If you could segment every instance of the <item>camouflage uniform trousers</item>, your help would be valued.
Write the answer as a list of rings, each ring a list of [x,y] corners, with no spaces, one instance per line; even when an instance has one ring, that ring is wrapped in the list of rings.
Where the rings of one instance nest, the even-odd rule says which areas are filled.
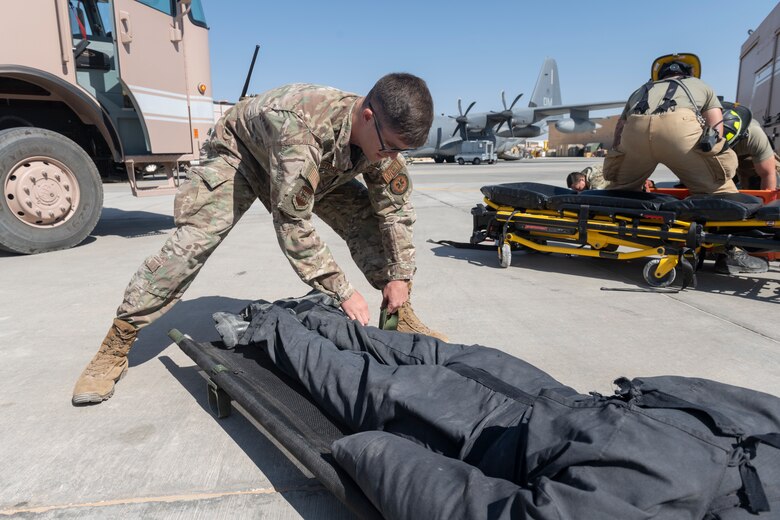
[[[160,251],[144,260],[128,285],[122,303],[117,310],[117,318],[128,322],[138,329],[150,324],[169,310],[179,301],[209,257],[258,197],[242,173],[268,175],[242,163],[238,171],[220,157],[206,160],[202,165],[190,168],[189,179],[179,187],[174,204],[174,218],[177,229],[167,240]],[[376,219],[373,215],[366,188],[357,180],[352,180],[329,193],[315,205],[315,213],[346,241],[353,258],[372,286],[379,289],[387,283],[386,268],[387,264]],[[259,197],[265,206],[269,207],[268,190]]]

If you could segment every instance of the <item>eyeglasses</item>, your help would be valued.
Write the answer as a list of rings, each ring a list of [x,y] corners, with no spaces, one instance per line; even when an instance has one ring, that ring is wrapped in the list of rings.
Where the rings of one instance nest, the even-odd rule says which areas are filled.
[[[368,104],[369,109],[371,109],[373,116],[373,120],[375,128],[378,138],[380,146],[379,151],[385,153],[400,153],[409,151],[415,148],[402,148],[388,147],[386,146],[382,137],[378,121],[377,114],[370,102]]]

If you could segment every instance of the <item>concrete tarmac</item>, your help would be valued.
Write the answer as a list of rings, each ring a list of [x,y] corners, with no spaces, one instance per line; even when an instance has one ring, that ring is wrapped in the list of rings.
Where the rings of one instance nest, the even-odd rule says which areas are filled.
[[[218,421],[208,410],[204,380],[194,363],[165,335],[174,326],[198,340],[217,340],[210,315],[217,310],[238,311],[255,298],[272,299],[306,294],[307,290],[280,253],[269,215],[258,202],[213,255],[182,300],[173,310],[142,332],[130,355],[130,369],[112,398],[100,405],[76,408],[69,403],[74,383],[105,335],[129,278],[146,257],[159,249],[172,228],[172,196],[135,199],[126,184],[106,185],[105,208],[94,234],[74,249],[32,256],[0,255],[0,343],[4,357],[0,369],[0,517],[45,519],[143,518],[148,519],[340,519],[353,518],[347,509],[240,412]],[[480,185],[528,180],[562,185],[566,174],[599,160],[550,158],[474,166],[411,164],[418,218],[415,233],[418,267],[412,302],[426,324],[447,334],[453,342],[494,346],[524,359],[579,390],[611,393],[614,378],[669,374],[702,377],[780,395],[780,264],[773,262],[768,273],[730,277],[714,273],[711,260],[698,275],[698,288],[672,294],[644,292],[643,261],[619,261],[536,254],[514,254],[511,267],[502,270],[495,252],[450,248],[428,240],[468,241],[472,224],[470,209],[481,200]],[[321,222],[318,228],[344,270],[375,311],[372,321],[375,325],[381,299],[355,267],[343,242]],[[652,178],[657,181],[674,180],[668,170],[659,169]]]

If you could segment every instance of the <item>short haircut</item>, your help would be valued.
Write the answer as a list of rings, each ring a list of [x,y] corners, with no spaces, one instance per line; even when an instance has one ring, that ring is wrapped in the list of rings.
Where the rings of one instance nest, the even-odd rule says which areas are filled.
[[[571,188],[576,181],[579,180],[580,177],[587,180],[585,174],[581,173],[583,172],[576,171],[568,174],[566,179],[567,187]]]
[[[404,143],[411,147],[420,147],[426,142],[433,120],[433,101],[429,90],[424,80],[414,75],[407,73],[391,73],[380,78],[368,93],[363,104],[363,108],[367,107],[369,103],[381,114],[380,123],[386,125],[400,137]]]

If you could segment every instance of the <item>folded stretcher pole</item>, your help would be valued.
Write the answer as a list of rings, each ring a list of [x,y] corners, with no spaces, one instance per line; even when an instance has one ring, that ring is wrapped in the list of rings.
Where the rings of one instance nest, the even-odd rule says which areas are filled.
[[[271,362],[262,363],[256,358],[238,351],[219,348],[209,343],[199,343],[173,328],[168,335],[208,376],[214,384],[236,402],[305,467],[338,499],[360,518],[377,519],[383,518],[350,477],[337,464],[330,453],[330,442],[345,435],[342,429],[322,413],[294,383],[279,372]],[[253,349],[253,354],[260,349]]]

